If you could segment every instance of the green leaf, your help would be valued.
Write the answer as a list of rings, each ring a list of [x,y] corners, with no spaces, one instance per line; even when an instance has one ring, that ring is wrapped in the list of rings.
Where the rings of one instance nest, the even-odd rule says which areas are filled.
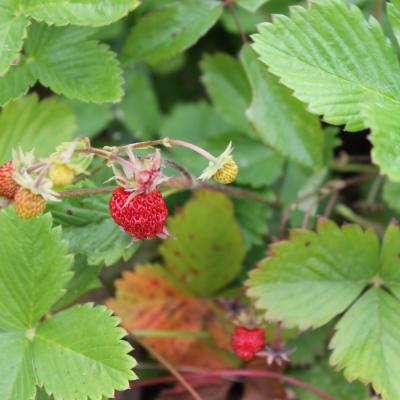
[[[302,332],[298,337],[288,340],[287,345],[290,352],[291,350],[290,359],[291,363],[295,365],[309,365],[313,364],[316,358],[323,355],[326,350],[329,335],[330,335],[333,327],[329,324],[315,330]]]
[[[24,10],[25,14],[39,21],[45,22],[48,24],[61,26],[69,24],[91,26],[98,26],[107,25],[127,15],[128,12],[133,10],[140,4],[139,0],[29,0],[26,9]]]
[[[236,0],[236,3],[241,7],[249,11],[253,12],[257,10],[258,9],[269,0]]]
[[[20,61],[22,62],[18,65],[12,67],[4,77],[0,77],[0,106],[4,106],[8,104],[11,100],[15,100],[23,95],[28,91],[29,87],[35,85],[36,79],[31,70],[29,66],[24,61]]]
[[[77,131],[77,136],[81,136],[94,137],[107,127],[109,123],[113,120],[113,113],[107,104],[99,104],[87,103],[75,100],[66,100],[65,101],[72,110],[76,117],[78,126]]]
[[[386,3],[388,18],[389,16],[390,23],[398,43],[400,43],[400,0],[392,0],[392,2],[390,3]]]
[[[116,115],[135,137],[143,140],[152,138],[160,127],[162,115],[158,103],[157,97],[155,92],[148,71],[136,69],[127,73],[126,80],[126,95],[119,105],[116,111]]]
[[[254,245],[261,245],[265,242],[263,240],[268,232],[268,220],[271,214],[271,209],[267,206],[250,200],[242,199],[234,199],[233,201],[235,209],[235,216],[240,225],[242,231],[243,239],[247,249]]]
[[[251,34],[255,33],[257,29],[257,25],[264,22],[268,16],[267,13],[260,10],[257,12],[251,12],[246,10],[242,8],[236,8],[236,17],[240,24],[241,30],[246,34]],[[229,9],[225,8],[221,18],[221,21],[224,27],[228,32],[233,34],[240,35],[236,21]]]
[[[232,203],[223,194],[207,191],[196,192],[195,197],[187,203],[182,211],[170,219],[168,226],[171,233],[177,240],[172,238],[165,240],[159,249],[165,260],[166,267],[195,294],[202,296],[210,296],[233,280],[240,271],[244,255],[244,247],[240,235],[239,227],[234,220]]]
[[[400,396],[400,383],[397,372],[399,367],[400,351],[400,340],[398,334],[400,327],[400,302],[381,288],[373,288],[363,295],[357,302],[345,315],[336,326],[337,331],[330,344],[333,351],[330,362],[339,368],[343,368],[345,377],[349,380],[359,379],[366,383],[371,382],[376,392],[382,395],[384,400],[397,400]]]
[[[19,147],[27,151],[35,149],[35,154],[39,156],[47,156],[54,151],[56,146],[61,142],[71,140],[76,129],[74,116],[68,106],[62,103],[55,98],[50,98],[39,101],[37,95],[33,94],[11,103],[5,107],[0,115],[0,165],[11,158],[12,149]]]
[[[257,308],[264,310],[267,320],[282,320],[289,327],[297,326],[301,329],[322,326],[347,308],[357,297],[370,280],[376,275],[379,264],[379,243],[376,234],[370,230],[363,231],[358,225],[346,225],[340,228],[331,221],[324,220],[318,224],[318,232],[314,232],[302,230],[292,231],[289,241],[279,242],[271,247],[273,255],[260,263],[258,268],[250,274],[248,294],[255,299]]]
[[[202,79],[208,93],[217,109],[228,124],[240,131],[245,132],[249,132],[254,136],[253,132],[245,116],[245,112],[251,100],[251,90],[244,71],[238,60],[224,53],[216,53],[216,54],[204,56],[201,63]]]
[[[88,265],[84,256],[76,256],[72,271],[74,274],[71,280],[67,284],[65,288],[66,290],[65,294],[53,305],[53,309],[59,309],[69,305],[90,290],[101,287],[101,283],[99,279],[99,275],[102,265],[98,265],[92,266]]]
[[[35,394],[35,387],[36,379],[34,373],[32,362],[32,357],[30,343],[23,332],[14,331],[8,332],[2,332],[0,329],[0,349],[2,362],[0,364],[0,398],[3,400],[19,400],[32,399]]]
[[[89,266],[109,266],[121,259],[128,260],[136,250],[138,246],[130,246],[132,238],[121,230],[114,222],[110,216],[108,203],[110,195],[106,194],[104,195],[89,196],[84,198],[76,197],[71,197],[59,203],[52,203],[49,207],[54,217],[56,222],[63,225],[63,236],[69,243],[71,252],[85,256]],[[85,182],[77,187],[93,187],[93,183]]]
[[[384,281],[385,285],[400,299],[400,250],[399,246],[400,234],[400,230],[398,226],[390,224],[385,233],[385,234],[382,246],[381,259],[381,268],[379,274],[380,279]]]
[[[327,393],[337,399],[367,400],[371,399],[368,388],[360,383],[356,382],[347,382],[342,375],[331,368],[328,364],[327,359],[324,358],[310,368],[303,370],[299,370],[292,373],[294,377],[314,387]],[[297,400],[320,400],[322,397],[294,386],[292,387],[298,396]]]
[[[315,169],[322,166],[323,156],[323,132],[317,118],[306,111],[305,106],[291,95],[290,91],[279,83],[278,79],[273,75],[258,61],[254,52],[250,47],[246,46],[242,49],[241,59],[253,91],[253,101],[245,114],[262,141],[266,143],[291,160]]]
[[[125,334],[124,330],[116,327],[119,322],[117,318],[112,316],[112,311],[102,306],[93,307],[89,304],[73,307],[54,316],[44,322],[37,328],[33,342],[33,355],[35,359],[35,367],[40,385],[44,385],[46,392],[64,400],[88,399],[99,399],[103,396],[108,398],[113,397],[115,390],[126,390],[129,386],[129,380],[135,379],[135,374],[130,370],[136,365],[133,359],[126,354],[132,349],[127,342],[120,340]]]
[[[21,5],[19,0],[3,0],[0,5],[0,76],[4,75],[8,70],[13,60],[19,58],[19,53],[22,48],[27,29],[29,22],[21,13],[20,7]]]
[[[373,145],[372,154],[372,160],[379,166],[383,173],[387,175],[393,180],[400,181],[400,157],[396,149],[400,144],[398,133],[400,128],[400,106],[386,103],[371,105],[365,108],[366,122],[372,131],[370,138]]]
[[[76,27],[50,27],[44,24],[34,24],[30,29],[26,47],[31,69],[40,82],[58,94],[62,94],[69,98],[98,103],[117,101],[123,96],[121,70],[115,54],[106,45],[87,39],[89,31]]]
[[[52,220],[49,214],[30,220],[23,220],[18,217],[14,210],[9,208],[0,212],[0,257],[2,264],[0,279],[0,329],[18,329],[22,330],[30,328],[47,312],[55,301],[62,295],[65,284],[70,280],[71,276],[69,269],[73,259],[67,255],[67,247],[66,242],[61,241],[61,232],[60,228],[52,229]]]
[[[265,23],[259,26],[259,33],[254,36],[254,48],[263,62],[269,66],[271,72],[280,77],[282,82],[294,91],[295,96],[309,105],[309,109],[314,113],[323,115],[326,122],[337,125],[346,124],[347,131],[357,131],[366,127],[363,114],[364,104],[376,102],[383,99],[400,107],[400,67],[394,47],[386,39],[380,26],[375,19],[365,20],[361,10],[354,6],[347,6],[340,0],[314,0],[310,11],[300,6],[292,7],[290,18],[283,16],[275,16],[272,23]]]
[[[99,399],[103,396],[112,397],[114,391],[125,389],[129,384],[129,380],[136,377],[131,371],[136,361],[127,354],[131,349],[128,343],[121,340],[125,333],[123,329],[115,327],[119,321],[115,317],[111,317],[112,311],[102,307],[94,307],[90,304],[77,306],[44,319],[51,307],[63,294],[63,288],[71,278],[70,266],[72,259],[67,253],[67,245],[61,238],[61,228],[53,228],[53,221],[49,213],[26,221],[19,218],[11,207],[0,211],[0,255],[2,262],[0,277],[0,349],[3,361],[0,365],[0,397],[6,400],[29,400],[35,397],[35,385],[43,387],[50,396],[53,392],[56,399],[72,400],[81,399]],[[42,391],[40,389],[40,398],[45,398]]]
[[[159,7],[153,11],[141,18],[133,28],[126,41],[123,52],[124,59],[128,61],[145,61],[151,64],[156,64],[164,60],[168,59],[185,50],[194,44],[213,26],[220,16],[222,12],[222,2],[215,0],[180,0],[170,4]]]

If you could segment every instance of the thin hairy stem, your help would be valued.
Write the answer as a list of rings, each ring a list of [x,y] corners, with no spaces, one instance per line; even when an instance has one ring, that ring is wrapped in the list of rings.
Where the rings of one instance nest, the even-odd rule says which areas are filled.
[[[248,39],[244,32],[239,19],[234,5],[232,0],[225,0],[224,3],[228,8],[230,12],[236,26],[241,38],[242,42],[244,45],[248,44]]]

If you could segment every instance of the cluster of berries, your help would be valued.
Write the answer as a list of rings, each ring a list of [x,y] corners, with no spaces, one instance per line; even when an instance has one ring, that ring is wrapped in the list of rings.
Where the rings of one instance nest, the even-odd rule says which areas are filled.
[[[159,188],[161,184],[171,179],[163,174],[162,169],[164,165],[159,149],[152,156],[142,157],[137,157],[133,154],[131,146],[127,146],[127,156],[121,156],[112,149],[98,149],[97,153],[91,148],[87,138],[78,138],[73,142],[61,144],[50,157],[39,162],[35,160],[33,153],[14,152],[12,161],[6,163],[0,167],[0,196],[5,198],[0,205],[14,201],[16,211],[21,218],[28,219],[41,214],[45,209],[48,201],[59,201],[59,194],[52,189],[70,185],[78,174],[84,174],[94,157],[89,151],[106,157],[109,165],[114,171],[113,179],[117,182],[118,186],[111,195],[109,206],[111,216],[120,227],[135,240],[150,239],[157,237],[166,238],[168,234],[165,224],[168,214],[168,210]],[[172,144],[180,145],[196,151],[206,157],[211,162],[198,179],[203,180],[213,178],[217,183],[228,184],[234,181],[238,173],[238,167],[232,157],[232,144],[218,157],[214,157],[205,150],[184,141],[167,139],[161,143],[168,147]]]

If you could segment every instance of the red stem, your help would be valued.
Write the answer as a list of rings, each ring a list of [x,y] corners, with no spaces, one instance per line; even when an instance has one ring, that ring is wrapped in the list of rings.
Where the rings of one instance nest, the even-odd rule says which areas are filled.
[[[236,370],[203,371],[181,374],[187,379],[195,379],[201,376],[202,378],[211,377],[232,377],[236,376],[247,377],[255,377],[277,379],[299,387],[312,393],[324,400],[335,400],[335,398],[328,394],[308,384],[289,376],[276,372],[269,371],[247,370],[240,369]],[[174,376],[164,376],[131,383],[131,388],[135,388],[174,382],[178,379]]]

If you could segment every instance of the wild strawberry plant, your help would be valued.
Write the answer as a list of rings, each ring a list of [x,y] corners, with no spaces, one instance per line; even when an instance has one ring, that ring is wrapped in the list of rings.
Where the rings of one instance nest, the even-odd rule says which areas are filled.
[[[400,391],[397,375],[400,365],[400,231],[396,223],[400,207],[400,161],[399,150],[400,112],[400,0],[93,0],[0,0],[0,398],[7,400],[88,400],[144,398],[165,399],[300,399],[369,399],[398,400]]]

